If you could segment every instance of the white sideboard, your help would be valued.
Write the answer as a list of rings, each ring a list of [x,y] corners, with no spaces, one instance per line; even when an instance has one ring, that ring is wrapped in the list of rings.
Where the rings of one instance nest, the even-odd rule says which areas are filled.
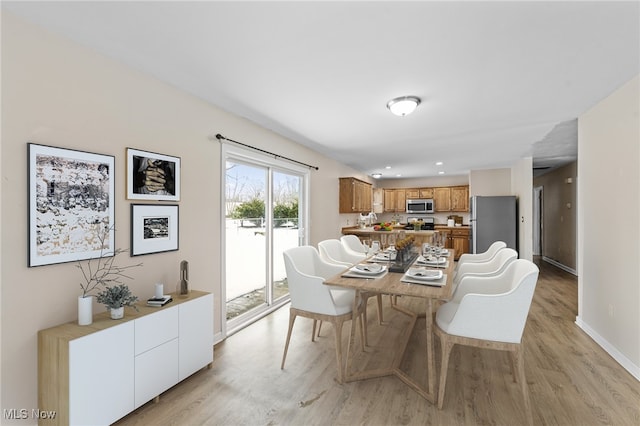
[[[213,360],[213,294],[193,290],[186,296],[172,295],[174,301],[161,308],[144,306],[139,306],[139,312],[126,307],[125,319],[112,321],[106,312],[95,316],[90,326],[79,326],[74,322],[39,331],[38,336],[38,404],[40,410],[58,412],[54,419],[41,419],[40,424],[82,425],[91,424],[110,424],[159,395],[166,390],[205,366],[211,367]]]

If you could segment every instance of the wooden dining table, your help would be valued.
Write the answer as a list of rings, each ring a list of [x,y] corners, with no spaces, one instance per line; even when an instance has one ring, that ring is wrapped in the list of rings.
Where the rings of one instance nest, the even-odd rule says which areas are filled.
[[[387,272],[380,276],[360,277],[349,276],[348,270],[324,281],[326,285],[337,286],[355,290],[354,306],[348,345],[345,381],[349,382],[393,375],[397,377],[423,397],[432,403],[436,403],[437,397],[434,384],[436,379],[435,367],[433,333],[433,312],[434,302],[438,300],[449,300],[453,292],[453,278],[455,266],[455,253],[454,249],[448,249],[449,253],[444,267],[440,266],[444,275],[440,284],[436,285],[427,281],[419,284],[402,282],[404,272]],[[409,320],[405,329],[398,336],[393,346],[394,353],[390,365],[386,367],[363,370],[353,371],[357,314],[362,292],[371,292],[391,295],[392,301],[398,296],[420,298],[426,301],[426,312],[415,312],[402,306],[397,302],[391,302],[391,308],[407,316]],[[408,344],[417,320],[424,316],[425,320],[426,346],[427,384],[426,388],[411,377],[400,368]],[[387,271],[390,264],[387,262]]]

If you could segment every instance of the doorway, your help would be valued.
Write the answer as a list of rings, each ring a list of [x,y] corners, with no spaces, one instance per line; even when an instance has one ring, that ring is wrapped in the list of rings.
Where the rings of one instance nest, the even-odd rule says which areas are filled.
[[[544,226],[543,209],[543,186],[540,186],[533,188],[533,254],[535,256],[542,256],[543,248],[543,230]]]

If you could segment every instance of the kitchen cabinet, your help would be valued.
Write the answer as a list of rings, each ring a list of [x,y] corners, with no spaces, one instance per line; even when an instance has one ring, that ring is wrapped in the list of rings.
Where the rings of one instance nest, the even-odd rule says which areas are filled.
[[[384,212],[391,212],[404,213],[406,210],[406,193],[404,189],[384,189]]]
[[[339,213],[367,213],[372,211],[372,185],[368,183],[352,177],[348,177],[344,178],[339,178]]]
[[[192,290],[187,296],[173,295],[174,301],[165,307],[139,306],[139,313],[129,309],[122,320],[113,321],[107,312],[96,315],[91,325],[81,326],[73,322],[38,331],[38,407],[45,412],[57,412],[54,418],[39,418],[39,424],[92,424],[111,424],[160,394],[199,369],[211,365],[213,358],[213,294]]]
[[[446,235],[445,240],[445,247],[448,248],[455,249],[456,254],[455,256],[455,260],[458,260],[461,255],[465,253],[469,253],[470,251],[469,239],[470,231],[468,227],[455,228],[436,228],[436,232],[437,231]]]
[[[410,189],[406,189],[406,199],[430,199],[434,197],[434,188],[412,188]]]
[[[434,198],[433,196],[435,207],[435,212],[447,212],[451,211],[451,187],[438,187],[434,189]]]
[[[434,198],[434,188],[420,188],[419,193],[420,198],[423,199],[430,199]]]
[[[406,199],[419,199],[420,197],[420,189],[418,188],[410,188],[412,189],[405,189]]]
[[[396,207],[395,212],[402,213],[406,212],[406,191],[403,189],[396,189],[395,200]]]
[[[469,212],[469,186],[457,186],[449,188],[451,192],[450,195],[451,203],[450,207],[453,212]]]

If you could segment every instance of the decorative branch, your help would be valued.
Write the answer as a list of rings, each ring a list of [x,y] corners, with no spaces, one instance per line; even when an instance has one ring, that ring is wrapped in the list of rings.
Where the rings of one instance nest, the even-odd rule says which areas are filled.
[[[82,291],[82,297],[86,297],[99,288],[117,284],[123,284],[122,279],[134,279],[130,276],[126,274],[127,270],[144,265],[140,263],[124,266],[118,266],[114,264],[116,256],[128,251],[124,249],[116,249],[112,252],[105,252],[105,242],[107,237],[113,226],[109,227],[105,226],[104,231],[97,234],[101,245],[100,256],[88,259],[85,263],[78,261],[76,267],[81,271],[84,281],[79,284]]]

